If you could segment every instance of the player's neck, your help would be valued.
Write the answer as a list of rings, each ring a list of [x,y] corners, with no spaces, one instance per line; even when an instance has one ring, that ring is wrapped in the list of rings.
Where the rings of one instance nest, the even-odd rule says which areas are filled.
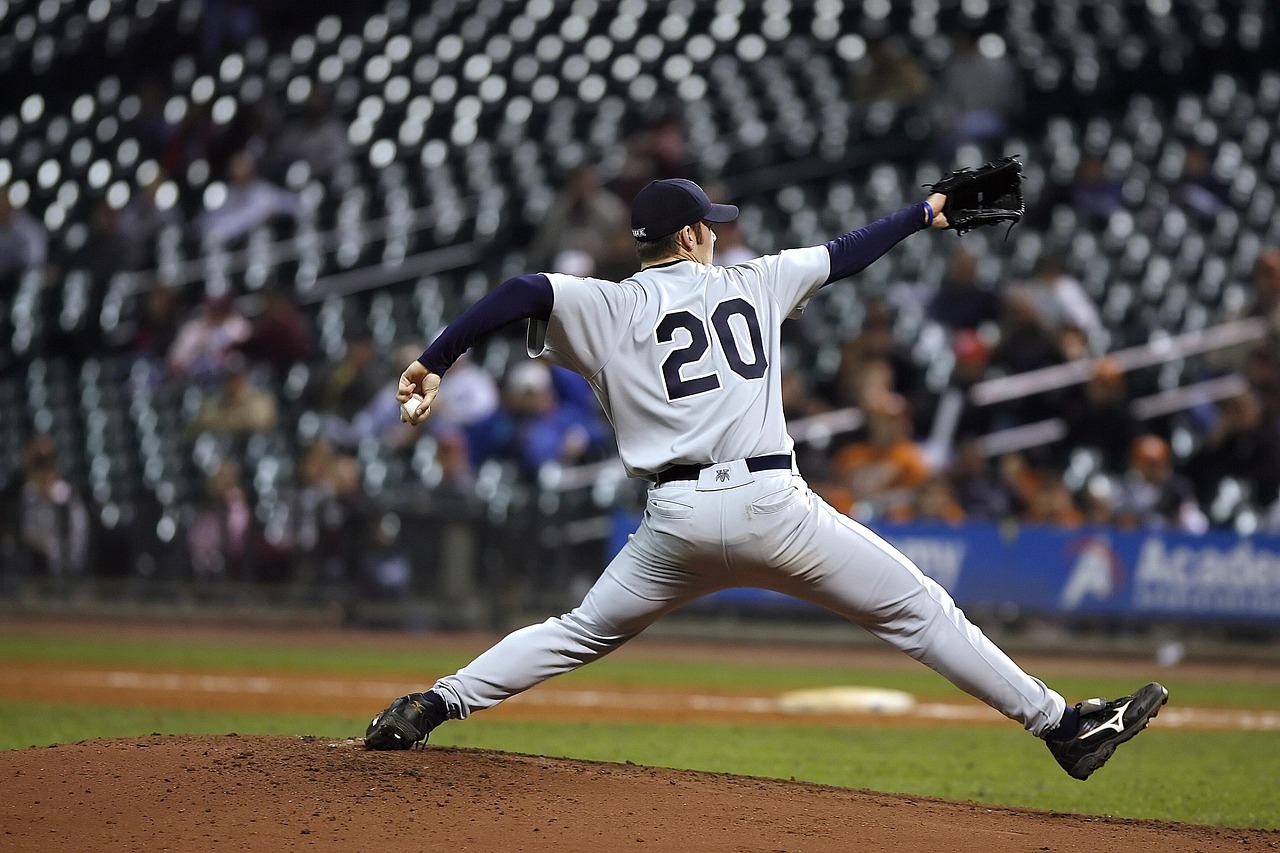
[[[693,253],[682,249],[672,254],[649,262],[642,262],[641,269],[645,269],[669,265],[681,261],[691,261],[695,263],[702,263]]]

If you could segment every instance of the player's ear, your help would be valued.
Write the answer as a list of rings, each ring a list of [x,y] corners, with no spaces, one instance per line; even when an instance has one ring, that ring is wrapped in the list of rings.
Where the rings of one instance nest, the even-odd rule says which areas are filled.
[[[697,237],[695,225],[685,225],[678,233],[678,241],[681,247],[687,250],[691,250],[696,243],[701,241]]]

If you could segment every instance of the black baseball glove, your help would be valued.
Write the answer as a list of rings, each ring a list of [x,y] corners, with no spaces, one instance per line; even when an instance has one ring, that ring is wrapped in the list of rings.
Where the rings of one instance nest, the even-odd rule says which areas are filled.
[[[1025,208],[1022,187],[1021,164],[1015,156],[1009,156],[985,164],[976,168],[964,168],[953,171],[932,185],[926,185],[932,192],[947,195],[943,210],[950,228],[962,234],[973,228],[1008,223],[1011,227],[1022,218]]]

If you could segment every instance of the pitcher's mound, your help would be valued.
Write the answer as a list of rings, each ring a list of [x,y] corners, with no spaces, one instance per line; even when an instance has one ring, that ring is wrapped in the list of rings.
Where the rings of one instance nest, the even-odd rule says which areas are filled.
[[[71,847],[82,850],[388,850],[495,851],[540,850],[822,851],[873,850],[950,851],[1125,850],[1198,851],[1258,849],[1278,840],[1275,833],[1067,815],[884,794],[767,779],[449,748],[389,753],[366,752],[358,740],[244,736],[155,736],[0,752],[0,849],[43,851]]]

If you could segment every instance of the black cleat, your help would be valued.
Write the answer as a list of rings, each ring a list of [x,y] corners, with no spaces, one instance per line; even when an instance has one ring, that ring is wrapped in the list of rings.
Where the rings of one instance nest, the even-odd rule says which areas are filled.
[[[1168,690],[1160,684],[1153,682],[1145,685],[1130,696],[1109,702],[1103,699],[1091,699],[1077,705],[1079,716],[1079,730],[1075,736],[1067,740],[1046,739],[1046,744],[1058,763],[1075,779],[1085,780],[1111,757],[1118,746],[1136,736],[1158,712],[1168,699]]]
[[[408,750],[427,738],[430,732],[446,718],[444,703],[433,693],[413,693],[395,700],[390,707],[374,717],[367,729],[364,741],[367,750]]]

